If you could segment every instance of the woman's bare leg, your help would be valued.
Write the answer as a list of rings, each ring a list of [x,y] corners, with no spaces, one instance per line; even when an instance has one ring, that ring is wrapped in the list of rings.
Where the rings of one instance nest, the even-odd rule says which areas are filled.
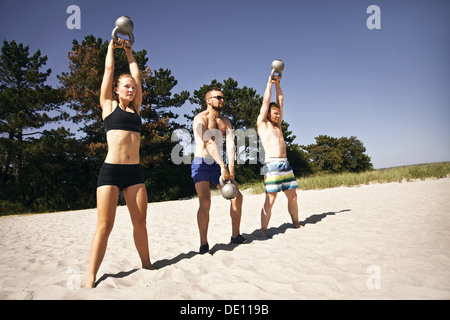
[[[146,225],[146,221],[148,200],[145,184],[137,184],[124,189],[123,193],[129,210],[131,219],[133,226],[133,233],[135,245],[141,260],[143,269],[155,269],[150,260],[148,237]]]
[[[102,186],[97,188],[97,207],[98,217],[97,224],[91,247],[89,268],[89,272],[86,287],[92,288],[95,284],[97,272],[104,257],[106,251],[108,239],[113,227],[114,223],[119,193],[119,188],[115,186],[111,186]]]

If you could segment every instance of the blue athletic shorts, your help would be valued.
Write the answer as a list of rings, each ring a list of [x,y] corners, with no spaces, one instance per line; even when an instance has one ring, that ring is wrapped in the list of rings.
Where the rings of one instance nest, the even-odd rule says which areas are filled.
[[[210,159],[206,159],[199,157],[194,157],[191,166],[191,176],[195,183],[202,181],[208,181],[212,183],[216,186],[219,184],[219,178],[221,174],[221,170],[219,165]]]

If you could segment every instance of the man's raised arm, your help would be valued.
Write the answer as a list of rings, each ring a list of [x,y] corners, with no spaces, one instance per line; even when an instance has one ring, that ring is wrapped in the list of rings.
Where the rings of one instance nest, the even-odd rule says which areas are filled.
[[[275,82],[269,76],[269,80],[267,84],[265,92],[264,91],[263,101],[262,105],[260,109],[260,113],[257,120],[257,124],[267,121],[267,114],[269,109],[271,97],[272,84]]]
[[[280,84],[280,79],[278,76],[275,81],[274,80],[276,91],[276,102],[278,105],[280,110],[281,118],[282,120],[283,118],[283,95]]]

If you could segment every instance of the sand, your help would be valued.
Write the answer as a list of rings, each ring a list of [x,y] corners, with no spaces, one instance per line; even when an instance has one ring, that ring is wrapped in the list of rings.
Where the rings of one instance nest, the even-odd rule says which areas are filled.
[[[260,210],[265,195],[244,195],[243,215],[241,226],[241,233],[251,241],[247,244],[230,245],[231,226],[227,201],[219,196],[213,196],[209,232],[210,254],[198,255],[199,237],[196,221],[197,199],[152,203],[148,207],[148,224],[151,260],[159,270],[151,271],[142,269],[132,238],[132,228],[127,208],[119,207],[105,257],[98,274],[98,286],[94,289],[83,288],[87,274],[90,246],[96,222],[96,209],[46,214],[0,217],[0,299],[226,299],[289,299],[450,299],[450,178],[421,181],[370,185],[298,192],[298,199],[302,228],[293,230],[287,210],[287,202],[283,193],[278,196],[269,226],[269,239],[259,238]]]

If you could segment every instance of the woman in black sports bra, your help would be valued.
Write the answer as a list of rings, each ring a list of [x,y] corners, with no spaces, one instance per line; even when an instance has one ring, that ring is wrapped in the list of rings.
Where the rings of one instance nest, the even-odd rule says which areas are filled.
[[[97,186],[97,202],[98,220],[91,248],[89,271],[86,287],[95,287],[96,275],[104,256],[106,250],[108,239],[114,223],[119,193],[122,189],[129,210],[133,226],[134,241],[142,263],[142,267],[146,269],[155,269],[150,261],[147,230],[146,225],[147,203],[147,192],[141,172],[139,162],[140,133],[141,129],[140,109],[142,100],[142,92],[140,74],[136,60],[132,53],[132,49],[125,46],[123,40],[119,39],[120,45],[110,42],[106,56],[105,67],[100,96],[100,105],[102,109],[102,115],[105,125],[108,148],[108,152],[99,174]],[[130,74],[122,74],[113,89],[114,65],[114,51],[117,47],[125,50],[129,65]],[[117,102],[113,97],[113,90],[117,98]]]

